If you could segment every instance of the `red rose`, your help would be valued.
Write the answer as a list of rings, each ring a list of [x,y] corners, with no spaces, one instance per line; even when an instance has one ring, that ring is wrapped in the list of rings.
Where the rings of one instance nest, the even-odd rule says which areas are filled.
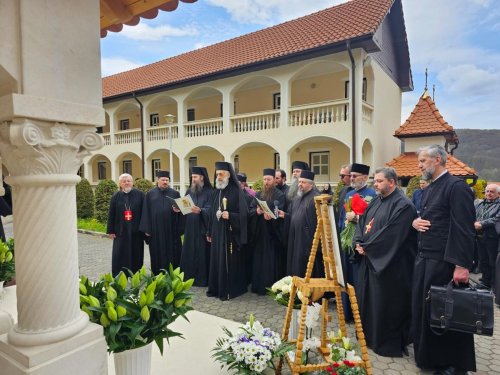
[[[353,212],[357,215],[362,215],[366,209],[368,205],[368,203],[357,193],[353,195],[352,200],[351,207]]]

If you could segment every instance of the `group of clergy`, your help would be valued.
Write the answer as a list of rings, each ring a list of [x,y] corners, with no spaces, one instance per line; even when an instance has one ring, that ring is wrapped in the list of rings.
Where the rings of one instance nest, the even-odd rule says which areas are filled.
[[[419,168],[432,182],[423,194],[421,211],[418,217],[414,205],[397,186],[398,178],[393,168],[380,168],[375,171],[373,189],[367,186],[370,167],[361,163],[341,167],[340,176],[345,186],[340,193],[336,215],[339,233],[348,221],[356,224],[352,254],[343,254],[343,271],[345,280],[355,286],[367,344],[379,355],[395,357],[402,356],[410,342],[414,343],[416,363],[419,367],[438,370],[437,374],[456,374],[475,370],[473,335],[455,332],[437,335],[430,330],[425,299],[431,285],[443,285],[452,279],[456,283],[468,281],[468,269],[472,263],[475,213],[471,191],[463,181],[450,175],[445,168],[447,154],[442,146],[434,145],[421,150],[418,157]],[[191,185],[187,192],[195,203],[191,213],[184,216],[173,202],[180,194],[169,186],[168,171],[159,171],[157,186],[145,195],[132,188],[132,176],[120,175],[120,190],[112,198],[107,232],[113,237],[113,274],[124,268],[135,270],[142,264],[143,243],[133,237],[145,238],[150,250],[152,272],[157,273],[172,263],[174,267],[181,266],[186,278],[194,278],[196,286],[208,286],[207,295],[227,300],[247,292],[250,283],[252,292],[262,294],[276,281],[286,275],[304,276],[317,224],[314,197],[320,194],[314,183],[314,174],[305,162],[297,161],[292,164],[292,182],[286,186],[286,171],[264,168],[262,190],[254,195],[242,183],[245,176],[236,174],[229,162],[216,162],[213,188],[205,167],[191,167]],[[347,211],[343,204],[357,195],[370,202],[362,215]],[[324,277],[323,258],[319,247],[312,272],[312,277]],[[349,319],[349,300],[343,299],[344,312]]]

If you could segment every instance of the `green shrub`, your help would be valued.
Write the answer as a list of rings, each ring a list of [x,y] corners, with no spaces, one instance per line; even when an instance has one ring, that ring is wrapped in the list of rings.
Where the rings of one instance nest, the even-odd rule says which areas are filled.
[[[406,192],[406,196],[411,199],[413,195],[414,192],[420,188],[420,187],[419,183],[422,176],[418,175],[410,179],[410,180],[408,183]]]
[[[475,198],[478,199],[484,199],[484,192],[486,188],[487,184],[487,182],[486,181],[482,179],[478,179],[476,182],[476,184],[472,186],[473,189],[475,193]],[[466,181],[469,183],[469,180]]]
[[[343,182],[341,181],[340,180],[334,190],[332,201],[334,207],[338,210],[339,204],[338,199],[339,201],[339,195],[344,186],[345,186]]]
[[[263,181],[264,180],[261,179],[257,180],[253,183],[252,188],[254,191],[259,192],[262,190],[263,186]]]
[[[96,188],[95,195],[95,216],[97,220],[103,223],[107,223],[108,214],[110,201],[113,194],[118,190],[118,186],[114,181],[110,180],[101,180]]]
[[[134,187],[143,192],[146,193],[153,189],[155,185],[149,180],[140,178],[142,179],[137,179],[134,183]]]
[[[77,218],[89,218],[94,216],[94,208],[95,200],[93,190],[88,180],[83,177],[80,182],[76,186],[76,192],[77,214]]]

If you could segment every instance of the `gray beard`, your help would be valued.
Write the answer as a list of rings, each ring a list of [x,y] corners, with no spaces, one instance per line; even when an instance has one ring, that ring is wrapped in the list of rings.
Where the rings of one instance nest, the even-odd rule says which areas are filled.
[[[299,190],[297,192],[297,197],[303,197],[301,196],[305,193],[303,191]]]
[[[431,180],[435,171],[435,168],[432,168],[431,170],[423,172],[422,175],[425,179],[430,180]]]
[[[294,178],[292,178],[292,181],[289,187],[288,193],[287,195],[290,200],[294,198],[297,194],[299,190],[298,183],[298,179]]]
[[[133,188],[124,188],[121,190],[125,193],[129,193],[132,189]]]
[[[229,181],[229,179],[226,179],[222,181],[216,180],[216,188],[220,190],[221,190],[225,189],[228,185]]]
[[[191,184],[190,190],[194,193],[196,194],[200,193],[203,189],[203,184]]]

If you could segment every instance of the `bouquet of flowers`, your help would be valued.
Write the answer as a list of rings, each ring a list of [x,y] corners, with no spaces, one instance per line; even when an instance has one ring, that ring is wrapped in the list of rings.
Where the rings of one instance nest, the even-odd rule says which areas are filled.
[[[284,306],[288,306],[290,296],[290,292],[292,287],[292,276],[286,276],[273,284],[271,288],[267,288],[267,294],[273,298],[277,303]],[[302,296],[300,291],[297,291],[294,302],[293,309],[301,309],[301,300]]]
[[[214,352],[213,357],[216,361],[221,362],[221,368],[228,367],[228,370],[233,370],[237,374],[244,374],[248,375],[261,374],[265,369],[269,368],[276,369],[273,360],[276,358],[283,357],[286,353],[294,348],[294,344],[282,343],[279,335],[268,328],[264,328],[259,321],[255,321],[253,315],[250,315],[250,320],[243,326],[239,328],[238,332],[234,335],[225,327],[223,329],[228,338],[218,338]]]
[[[7,282],[11,281],[15,275],[14,249],[14,240],[11,238],[4,242],[0,240],[0,282],[4,281]]]
[[[329,338],[331,343],[329,345],[331,352],[332,365],[327,368],[327,374],[332,375],[362,375],[366,374],[365,369],[359,365],[361,361],[361,357],[357,353],[357,345],[353,344],[349,338],[343,336],[340,330],[339,330],[337,335],[330,333]]]
[[[344,204],[344,206],[346,213],[350,212],[354,212],[355,215],[361,215],[363,214],[372,198],[373,197],[368,196],[363,198],[357,193],[347,199],[349,200]],[[346,221],[345,227],[340,234],[341,248],[344,252],[349,253],[353,253],[353,247],[352,243],[355,231],[356,224],[350,221]]]

